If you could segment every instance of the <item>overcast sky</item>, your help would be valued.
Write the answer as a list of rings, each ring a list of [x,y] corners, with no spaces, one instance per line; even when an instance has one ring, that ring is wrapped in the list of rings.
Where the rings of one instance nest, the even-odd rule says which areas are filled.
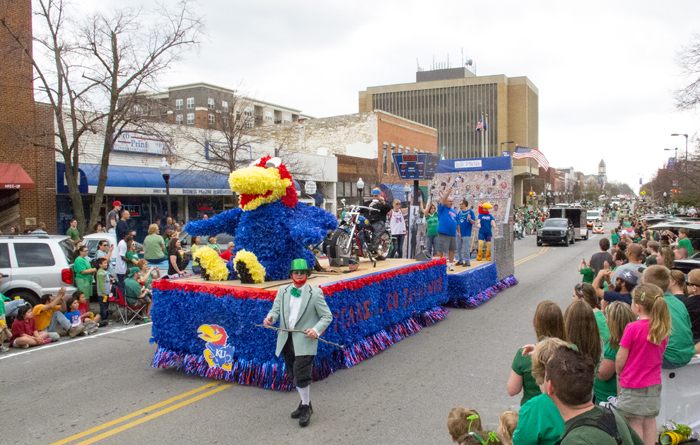
[[[307,114],[319,117],[358,113],[358,92],[370,86],[415,82],[416,58],[425,69],[433,62],[446,62],[448,53],[453,68],[461,64],[461,51],[475,62],[478,75],[504,74],[510,77],[527,76],[539,89],[539,146],[553,167],[572,167],[587,174],[596,173],[600,158],[606,161],[609,180],[625,181],[637,190],[640,175],[646,181],[670,154],[664,148],[684,147],[684,138],[669,136],[675,132],[693,135],[700,129],[698,114],[674,112],[672,91],[684,81],[676,64],[676,54],[700,29],[700,2],[693,0],[668,2],[648,1],[591,1],[583,2],[502,0],[496,2],[455,0],[411,1],[355,1],[309,0],[302,2],[272,0],[254,1],[198,0],[209,33],[198,54],[192,54],[163,79],[163,87],[200,81],[244,90],[259,99],[303,110]],[[126,1],[105,0],[98,5],[121,4]],[[144,7],[152,7],[154,2],[143,0]]]

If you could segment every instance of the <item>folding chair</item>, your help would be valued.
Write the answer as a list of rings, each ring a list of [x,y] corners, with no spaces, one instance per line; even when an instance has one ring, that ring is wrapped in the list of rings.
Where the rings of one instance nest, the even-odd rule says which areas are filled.
[[[145,309],[146,305],[136,306],[130,305],[124,295],[118,287],[114,285],[112,294],[109,301],[112,303],[116,304],[117,308],[116,312],[124,323],[126,325],[133,321],[138,317],[143,318],[142,311]]]

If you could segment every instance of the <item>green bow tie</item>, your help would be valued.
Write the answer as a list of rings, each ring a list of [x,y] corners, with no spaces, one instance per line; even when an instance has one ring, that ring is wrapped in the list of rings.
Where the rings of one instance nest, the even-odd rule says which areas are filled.
[[[301,290],[295,287],[292,287],[290,290],[291,295],[298,298],[299,297],[301,296]]]

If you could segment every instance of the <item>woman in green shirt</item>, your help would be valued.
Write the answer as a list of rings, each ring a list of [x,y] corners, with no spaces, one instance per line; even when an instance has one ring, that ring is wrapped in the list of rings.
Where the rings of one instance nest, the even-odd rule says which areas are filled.
[[[434,255],[437,253],[435,247],[438,234],[438,216],[436,212],[436,206],[432,204],[430,198],[426,204],[427,210],[423,206],[422,199],[420,202],[420,210],[425,215],[427,227],[426,234],[426,249],[429,255]]]
[[[150,224],[148,231],[149,235],[145,239],[143,244],[144,248],[144,257],[150,264],[154,264],[162,262],[165,256],[165,243],[163,239],[159,234],[159,228],[157,224]]]
[[[626,326],[637,318],[633,313],[629,304],[621,301],[615,301],[606,307],[606,318],[609,331],[609,341],[605,344],[603,358],[597,373],[594,383],[594,403],[597,405],[602,402],[609,402],[613,398],[617,398],[616,357],[620,342]]]
[[[195,253],[198,249],[200,247],[199,244],[201,241],[201,236],[193,236],[191,239],[191,251],[193,263],[192,264],[192,269],[193,273],[197,275],[201,273],[201,269],[198,261],[195,257]]]
[[[78,249],[79,255],[75,260],[73,267],[75,278],[75,284],[77,288],[85,294],[86,299],[89,299],[92,295],[92,288],[93,276],[96,272],[96,268],[92,268],[87,258],[88,251],[87,246],[80,246]]]
[[[138,262],[139,258],[135,246],[133,239],[127,241],[127,250],[126,255],[127,261],[127,267],[129,268],[133,267],[137,267]]]

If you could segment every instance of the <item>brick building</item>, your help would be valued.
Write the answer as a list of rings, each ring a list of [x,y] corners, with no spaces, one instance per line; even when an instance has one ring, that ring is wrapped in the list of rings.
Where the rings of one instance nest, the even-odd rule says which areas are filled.
[[[38,222],[45,222],[50,233],[56,232],[56,216],[55,193],[56,186],[55,163],[47,160],[53,158],[53,138],[47,135],[53,133],[53,114],[48,106],[35,103],[33,84],[33,67],[21,47],[4,28],[0,28],[0,164],[3,174],[0,178],[0,230],[7,234],[11,226],[20,226],[21,230],[35,229]],[[0,20],[4,20],[26,47],[32,47],[32,17],[31,2],[24,0],[5,0],[0,3]]]

